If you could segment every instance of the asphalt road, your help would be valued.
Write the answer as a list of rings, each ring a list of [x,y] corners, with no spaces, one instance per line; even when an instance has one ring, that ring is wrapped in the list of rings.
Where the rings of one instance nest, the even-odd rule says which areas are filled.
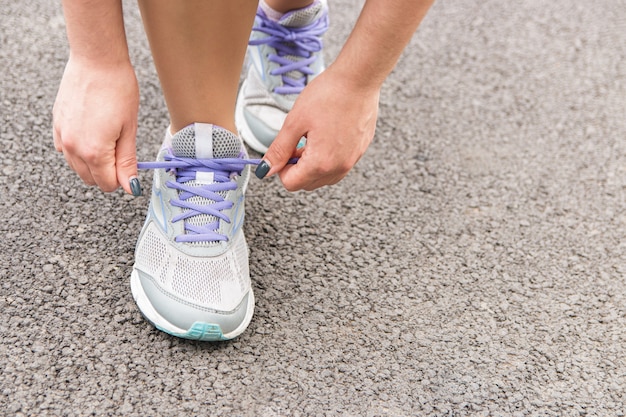
[[[134,245],[148,205],[147,197],[133,198],[120,192],[106,194],[83,185],[52,146],[50,113],[67,54],[60,1],[4,1],[0,10],[0,140],[3,157],[0,179],[0,415],[109,415],[316,416],[623,416],[626,404],[626,2],[569,0],[509,2],[441,0],[434,6],[383,89],[377,135],[367,154],[341,184],[310,193],[287,193],[276,180],[251,182],[247,202],[247,235],[251,248],[251,270],[257,302],[256,314],[247,332],[231,343],[207,344],[178,340],[156,330],[142,319],[130,296],[129,281]],[[135,4],[126,2],[128,36],[142,91],[137,151],[141,160],[153,159],[168,119]],[[326,59],[336,56],[358,13],[359,0],[330,1],[333,25],[326,37]],[[147,187],[152,174],[143,171],[140,178]]]

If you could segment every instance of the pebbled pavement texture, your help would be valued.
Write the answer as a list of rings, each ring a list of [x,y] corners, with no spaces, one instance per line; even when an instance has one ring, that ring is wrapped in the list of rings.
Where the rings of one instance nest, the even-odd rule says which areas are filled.
[[[375,142],[349,176],[338,185],[310,193],[287,193],[277,180],[251,182],[247,203],[247,234],[251,249],[251,270],[258,303],[251,327],[235,342],[208,344],[178,340],[156,330],[142,319],[130,296],[129,279],[135,242],[149,201],[115,192],[109,195],[83,185],[52,146],[50,113],[67,54],[60,1],[4,1],[0,13],[0,139],[2,148],[0,270],[0,413],[4,415],[63,416],[95,415],[156,416],[188,415],[239,416],[623,416],[626,408],[626,5],[625,1],[437,1],[384,87]],[[142,92],[138,142],[139,160],[153,160],[168,120],[135,3],[126,1],[128,37]],[[328,61],[335,57],[356,18],[361,1],[331,1],[332,27],[326,38]],[[149,188],[151,173],[141,172],[143,187]]]

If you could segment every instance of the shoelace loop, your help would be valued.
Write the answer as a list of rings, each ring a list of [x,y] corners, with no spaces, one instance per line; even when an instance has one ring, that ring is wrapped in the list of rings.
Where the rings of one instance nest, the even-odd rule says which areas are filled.
[[[306,85],[306,77],[315,73],[309,66],[318,58],[312,53],[321,51],[322,47],[321,37],[328,28],[328,18],[327,14],[308,25],[301,27],[287,27],[269,19],[261,12],[256,12],[260,22],[260,26],[255,26],[253,30],[267,34],[267,37],[260,39],[250,39],[249,45],[267,44],[276,50],[278,54],[270,54],[267,59],[280,65],[278,69],[271,71],[271,75],[282,75],[283,85],[275,88],[274,92],[278,94],[299,94]],[[300,71],[304,76],[297,79],[292,78],[288,74],[293,71]],[[289,57],[298,57],[298,60],[289,59]]]

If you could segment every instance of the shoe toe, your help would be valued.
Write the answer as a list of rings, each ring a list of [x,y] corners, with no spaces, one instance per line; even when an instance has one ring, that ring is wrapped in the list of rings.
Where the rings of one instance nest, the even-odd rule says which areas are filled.
[[[163,290],[150,276],[141,271],[134,269],[131,281],[131,286],[134,298],[145,317],[154,325],[161,330],[178,337],[199,340],[227,340],[236,337],[246,329],[252,317],[254,306],[254,297],[251,289],[246,293],[236,307],[228,311],[222,311],[199,305],[180,298],[167,291]]]

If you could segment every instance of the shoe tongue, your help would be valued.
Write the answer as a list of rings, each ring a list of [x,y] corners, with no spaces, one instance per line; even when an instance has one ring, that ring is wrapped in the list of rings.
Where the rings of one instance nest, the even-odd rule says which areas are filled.
[[[174,155],[179,157],[200,159],[238,158],[242,150],[242,144],[238,136],[223,128],[209,124],[199,123],[195,123],[184,128],[172,136],[172,150]]]
[[[305,26],[314,22],[318,18],[318,14],[323,10],[323,5],[320,0],[316,0],[314,3],[306,7],[285,13],[278,23],[286,27],[300,27]]]
[[[171,137],[171,148],[174,155],[182,158],[205,159],[238,158],[244,150],[243,145],[238,136],[223,128],[209,124],[195,123],[184,128]],[[208,186],[216,182],[215,172],[197,169],[194,177],[188,178],[184,184],[191,188]],[[212,214],[196,213],[186,218],[185,223],[196,228],[203,228],[214,223],[218,228],[220,220]],[[194,193],[178,191],[179,197],[186,193],[185,201],[196,206],[208,206],[215,204],[215,200],[198,195],[188,195]],[[194,244],[209,245],[215,245],[217,241],[208,241],[204,242],[197,242]],[[217,191],[222,198],[226,198],[228,191]],[[189,212],[190,208],[182,208],[183,213]]]

